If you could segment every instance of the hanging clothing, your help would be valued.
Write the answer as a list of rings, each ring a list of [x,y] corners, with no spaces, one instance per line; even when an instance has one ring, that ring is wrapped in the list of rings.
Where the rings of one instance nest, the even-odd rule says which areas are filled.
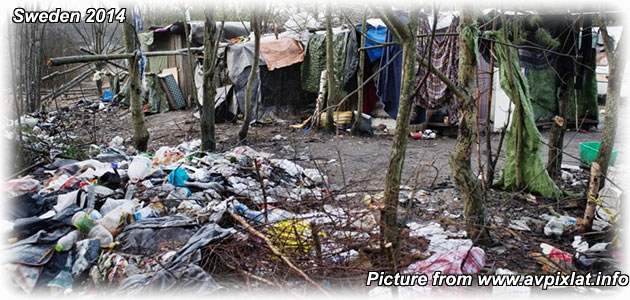
[[[431,56],[428,62],[454,82],[457,82],[458,66],[458,35],[442,35],[449,33],[457,33],[457,29],[459,22],[459,17],[453,17],[449,26],[436,30],[436,34],[432,45],[429,45],[431,39],[430,36],[418,38],[416,49],[417,57],[424,58],[429,55],[429,47],[431,47]],[[457,104],[453,93],[439,77],[433,73],[429,73],[426,83],[422,85],[414,96],[416,104],[424,108],[433,110],[445,107],[449,110],[449,122],[453,124],[457,122]],[[420,17],[418,35],[430,35],[432,31],[428,16],[424,14]],[[428,70],[422,66],[418,68],[414,85],[418,86],[425,76]]]
[[[379,73],[379,78],[377,88],[377,94],[381,101],[384,105],[384,109],[391,118],[396,119],[398,110],[401,86],[402,72],[402,48],[399,44],[393,46],[383,47],[382,56],[380,62],[379,69],[385,66],[389,61],[393,59],[393,61]],[[391,33],[387,32],[386,42],[395,42],[395,39]],[[405,14],[404,22],[406,23],[407,19]]]

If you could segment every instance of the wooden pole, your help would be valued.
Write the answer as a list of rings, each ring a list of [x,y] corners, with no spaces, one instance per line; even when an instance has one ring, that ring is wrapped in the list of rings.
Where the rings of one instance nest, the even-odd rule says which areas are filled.
[[[128,53],[110,54],[82,55],[50,58],[46,61],[48,66],[57,66],[67,64],[80,63],[84,63],[102,61],[106,61],[126,59],[132,59],[136,56],[135,52],[126,52]],[[161,51],[145,52],[142,53],[147,57],[159,56],[180,55],[185,55],[188,51],[188,49],[179,49],[175,50]],[[203,47],[197,47],[195,48],[191,48],[191,51],[203,51]],[[135,50],[135,48],[131,50]]]

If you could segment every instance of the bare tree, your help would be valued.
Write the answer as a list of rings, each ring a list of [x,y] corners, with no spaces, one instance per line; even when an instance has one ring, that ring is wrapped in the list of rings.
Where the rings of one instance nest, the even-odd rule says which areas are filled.
[[[253,64],[252,64],[246,88],[245,111],[243,123],[238,135],[239,144],[245,142],[247,135],[252,112],[251,111],[251,98],[258,72],[259,65],[260,41],[260,12],[257,6],[251,8],[251,25],[254,32],[254,45]]]
[[[127,53],[137,53],[134,57],[128,59],[129,76],[130,84],[129,90],[130,96],[130,106],[132,121],[134,136],[134,146],[140,151],[146,151],[148,146],[149,134],[145,124],[142,103],[142,88],[139,71],[137,50],[137,39],[135,27],[132,22],[133,18],[130,8],[126,8],[126,19],[123,28],[124,44]]]
[[[392,144],[386,177],[384,193],[384,207],[381,211],[381,235],[383,250],[393,269],[395,266],[395,260],[393,255],[398,243],[397,210],[401,176],[407,144],[407,137],[409,130],[411,100],[414,90],[414,80],[416,61],[416,37],[419,19],[419,11],[417,7],[410,8],[408,23],[403,23],[388,6],[381,10],[373,9],[374,13],[378,14],[399,43],[403,46],[403,62],[402,81],[396,129]]]
[[[352,127],[352,131],[355,135],[358,131],[359,123],[361,119],[361,115],[363,111],[363,100],[364,95],[363,90],[364,90],[363,83],[364,79],[365,55],[365,51],[360,51],[359,56],[359,62],[357,74],[357,85],[359,88],[357,95],[358,100],[357,103],[357,117]],[[365,9],[363,15],[362,20],[361,35],[359,48],[365,47],[365,36],[367,28],[367,9]]]
[[[606,20],[602,13],[599,18],[600,24],[600,29],[604,43],[609,69],[608,82],[606,98],[604,127],[601,136],[601,143],[597,157],[591,168],[591,179],[588,194],[588,199],[584,217],[583,229],[588,232],[592,230],[599,189],[604,186],[611,157],[612,150],[615,140],[618,117],[618,101],[620,100],[621,86],[626,65],[626,60],[625,55],[627,44],[627,31],[624,26],[623,31],[616,48],[614,48],[613,42],[608,32]]]
[[[218,47],[220,40],[221,33],[217,37],[216,28],[214,8],[206,7],[204,11],[205,16],[204,33],[204,50],[203,73],[203,104],[201,110],[201,131],[202,141],[201,146],[203,151],[213,151],[216,149],[215,133],[215,103],[214,98],[216,93],[214,80],[215,74],[216,59]],[[223,30],[223,21],[221,27],[221,31]]]

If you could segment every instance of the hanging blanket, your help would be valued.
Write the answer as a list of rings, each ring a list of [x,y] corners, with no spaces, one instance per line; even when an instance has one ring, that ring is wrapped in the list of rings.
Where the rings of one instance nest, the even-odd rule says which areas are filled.
[[[454,35],[439,35],[447,33],[457,33],[457,27],[459,23],[459,17],[453,17],[450,25],[444,28],[437,29],[432,46],[430,62],[435,68],[443,73],[453,82],[457,82],[458,66],[458,36]],[[415,96],[415,100],[416,104],[427,109],[438,109],[442,107],[447,107],[449,111],[449,119],[451,123],[457,122],[457,108],[456,101],[452,92],[439,78],[437,75],[430,73],[425,84],[422,85]],[[416,49],[418,57],[425,58],[429,53],[429,48],[431,29],[432,25],[427,16],[423,15],[420,20],[418,33],[421,37],[418,38]],[[415,82],[416,86],[421,82],[427,71],[425,67],[420,67],[417,72]]]

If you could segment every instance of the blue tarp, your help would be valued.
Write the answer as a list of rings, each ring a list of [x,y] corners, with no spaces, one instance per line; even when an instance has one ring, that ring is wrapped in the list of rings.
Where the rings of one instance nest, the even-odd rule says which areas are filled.
[[[366,35],[370,38],[381,43],[384,43],[388,32],[386,27],[382,26],[379,26],[376,28],[368,24]],[[366,51],[371,62],[375,61],[381,57],[383,53],[383,48],[377,48],[371,49]],[[378,44],[368,39],[366,39],[365,43],[365,47],[374,46]],[[362,30],[361,24],[359,25],[357,30]]]
[[[104,102],[108,102],[112,100],[114,96],[114,95],[110,90],[106,90],[101,97],[101,100]]]

